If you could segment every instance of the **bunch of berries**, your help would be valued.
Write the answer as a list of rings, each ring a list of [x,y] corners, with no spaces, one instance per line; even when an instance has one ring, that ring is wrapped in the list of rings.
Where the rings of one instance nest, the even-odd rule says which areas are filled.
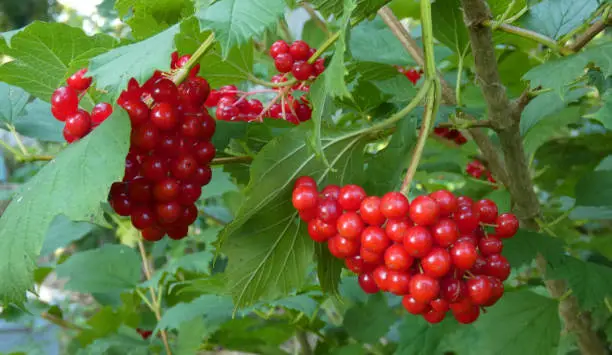
[[[483,163],[477,160],[474,160],[467,164],[466,169],[466,173],[471,176],[477,179],[480,179],[486,176],[486,180],[494,184],[496,183],[496,181],[489,170],[485,167]]]
[[[215,131],[215,121],[208,113],[204,105],[210,90],[208,82],[191,70],[189,77],[178,86],[161,72],[157,72],[141,86],[133,78],[129,81],[127,90],[123,91],[117,102],[129,115],[132,127],[123,181],[114,183],[110,190],[109,201],[116,213],[122,216],[130,216],[132,224],[140,230],[144,239],[150,241],[158,241],[166,235],[173,239],[182,239],[187,235],[189,226],[196,220],[198,213],[195,203],[201,195],[202,187],[210,182],[212,175],[210,164],[215,155],[216,151],[211,139]],[[184,60],[172,65],[177,69],[189,59]]]
[[[467,138],[458,130],[449,128],[445,128],[437,127],[438,128],[434,128],[434,133],[438,136],[454,142],[458,145],[462,145],[467,143]]]
[[[308,61],[317,50],[312,48],[304,41],[298,40],[290,45],[280,39],[271,45],[269,52],[275,62],[275,67],[280,72],[271,78],[271,82],[275,84],[287,82],[290,72],[298,82],[291,86],[279,86],[272,89],[266,89],[249,92],[242,92],[232,85],[221,87],[218,91],[213,89],[206,103],[207,107],[216,107],[215,112],[217,119],[228,121],[260,121],[265,117],[276,119],[283,119],[294,124],[310,120],[312,114],[312,110],[306,96],[302,95],[299,99],[294,98],[294,91],[309,91],[308,81],[314,79],[324,71],[325,67],[323,58],[318,58],[311,65]],[[260,100],[254,99],[248,99],[248,96],[262,93],[273,93],[276,97],[264,106]]]
[[[441,190],[416,198],[411,202],[400,192],[389,192],[382,197],[368,196],[362,187],[355,185],[329,185],[319,192],[312,177],[302,176],[295,183],[291,200],[301,219],[308,223],[308,233],[313,240],[320,243],[327,242],[331,254],[345,261],[347,268],[357,274],[360,286],[367,294],[384,291],[403,296],[402,304],[409,313],[422,316],[430,323],[439,323],[450,309],[458,321],[465,324],[472,323],[478,318],[481,308],[492,306],[502,297],[504,291],[503,282],[510,275],[510,264],[501,254],[503,246],[502,240],[514,236],[519,226],[517,218],[509,213],[499,214],[496,204],[489,200],[472,201],[468,196],[457,197],[447,190]]]
[[[68,78],[66,82],[67,86],[60,87],[53,92],[51,99],[51,111],[54,117],[58,120],[65,123],[63,131],[64,138],[69,144],[86,136],[89,132],[100,124],[110,116],[112,112],[112,107],[109,103],[103,102],[95,105],[90,114],[85,110],[79,108],[79,102],[81,98],[87,91],[91,85],[92,81],[92,77],[84,77],[88,69],[84,68],[79,70]]]
[[[420,79],[423,72],[422,70],[417,70],[414,68],[410,68],[408,69],[400,66],[396,66],[397,70],[401,73],[410,81],[414,84],[416,85],[416,84]]]

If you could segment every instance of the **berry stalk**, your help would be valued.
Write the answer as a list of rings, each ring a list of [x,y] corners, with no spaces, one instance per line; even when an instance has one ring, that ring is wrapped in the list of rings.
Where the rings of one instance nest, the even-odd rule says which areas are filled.
[[[214,43],[215,40],[214,33],[211,33],[208,37],[192,55],[190,59],[173,75],[172,80],[176,85],[178,85],[183,82],[188,75],[191,69],[199,60],[201,56],[207,52]]]

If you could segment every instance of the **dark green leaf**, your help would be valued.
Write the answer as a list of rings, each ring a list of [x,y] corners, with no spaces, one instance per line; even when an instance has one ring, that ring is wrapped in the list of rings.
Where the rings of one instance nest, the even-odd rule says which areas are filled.
[[[285,9],[285,4],[283,0],[221,0],[209,5],[204,1],[196,15],[199,20],[202,29],[210,29],[214,31],[217,39],[221,45],[222,53],[224,57],[228,56],[231,48],[243,45],[261,34],[268,28],[272,27],[283,16]]]
[[[313,298],[306,294],[301,294],[299,295],[291,296],[266,303],[265,305],[269,308],[270,307],[281,307],[301,312],[308,316],[312,316],[316,312],[319,307],[319,305]]]
[[[496,305],[487,309],[486,313],[481,313],[480,318],[473,325],[481,335],[475,347],[475,353],[486,353],[504,355],[529,354],[548,355],[557,354],[556,350],[561,332],[561,324],[558,313],[558,302],[548,298],[526,290],[517,292],[507,292]]]
[[[463,15],[461,9],[461,4],[459,0],[436,0],[432,5],[433,30],[435,38],[450,48],[459,55],[465,55],[469,49],[469,37],[463,21]]]
[[[459,324],[448,319],[438,324],[432,325],[427,322],[421,317],[408,315],[404,317],[398,328],[400,335],[400,340],[395,355],[418,355],[441,354],[448,349],[444,348],[444,340],[459,329]]]
[[[93,228],[92,224],[85,222],[75,222],[62,215],[58,215],[52,222],[46,234],[42,248],[39,255],[46,255],[58,249],[66,246],[70,243],[77,240],[90,233]]]
[[[333,113],[333,105],[330,90],[330,86],[328,86],[328,79],[325,74],[313,83],[310,89],[309,97],[313,108],[311,119],[313,123],[313,132],[308,136],[309,142],[318,158],[322,160],[327,165],[329,164],[323,150],[321,138],[321,131],[324,119],[330,119]],[[342,67],[343,76],[344,70]]]
[[[548,116],[556,113],[571,103],[577,101],[589,92],[589,89],[582,89],[572,90],[562,97],[556,92],[549,92],[539,95],[535,98],[527,105],[522,113],[520,123],[521,135],[526,135],[529,130],[536,125],[539,121]]]
[[[204,317],[207,325],[211,326],[218,325],[232,318],[233,305],[231,300],[228,296],[208,295],[203,295],[188,303],[180,303],[172,307],[165,311],[154,332],[166,329],[178,329],[182,324],[198,317]]]
[[[129,120],[123,111],[116,111],[113,115],[88,136],[64,150],[57,158],[50,162],[33,178],[26,183],[14,198],[0,219],[0,258],[6,261],[0,265],[0,277],[3,281],[0,287],[0,299],[7,301],[22,301],[26,290],[32,285],[32,273],[36,258],[41,248],[48,227],[56,215],[63,214],[73,220],[102,221],[100,203],[106,200],[111,183],[120,180],[124,172],[125,156],[128,150]]]
[[[302,39],[309,44],[312,48],[319,48],[324,41],[325,41],[327,36],[325,32],[321,29],[313,19],[309,19],[304,25],[302,29]]]
[[[598,0],[545,0],[530,7],[528,12],[520,19],[523,26],[534,31],[555,39],[558,39],[584,23],[599,6]]]
[[[317,260],[317,273],[320,286],[324,292],[332,294],[338,294],[339,290],[338,289],[341,274],[344,264],[341,260],[330,254],[327,244],[315,243],[315,249]]]
[[[537,149],[552,137],[567,130],[567,125],[578,122],[581,118],[581,106],[571,106],[565,108],[560,111],[543,118],[533,127],[529,131],[524,137],[523,141],[525,148],[525,152],[529,157],[537,151]]]
[[[346,32],[350,25],[350,16],[356,5],[356,0],[344,0],[344,14],[340,21],[340,35],[338,40],[336,41],[334,53],[323,75],[325,80],[325,87],[328,92],[328,95],[335,97],[350,97],[350,95],[345,80],[346,67],[344,62],[344,58],[346,50]],[[313,106],[316,110],[316,104],[313,103]]]
[[[360,342],[376,344],[380,338],[386,335],[390,328],[399,317],[388,305],[386,296],[381,293],[377,293],[369,298],[366,304],[357,304],[349,309],[345,314],[343,324],[349,334],[355,339]]]
[[[119,16],[130,26],[132,35],[139,40],[146,38],[164,30],[171,25],[175,24],[182,18],[193,14],[194,10],[193,2],[190,0],[158,0],[154,1],[146,0],[117,0],[115,6]]]
[[[359,61],[406,66],[415,65],[414,61],[404,49],[399,41],[384,23],[380,17],[376,17],[373,21],[364,21],[352,29],[349,44],[350,50],[353,58]],[[371,40],[376,37],[375,41]]]
[[[575,188],[576,201],[576,205],[581,206],[592,206],[599,207],[612,206],[612,171],[595,171],[585,175],[580,179]]]
[[[586,117],[592,118],[602,123],[605,128],[612,131],[612,90],[607,90],[602,98],[602,105],[600,109],[596,112]]]
[[[516,235],[510,239],[504,240],[504,246],[502,254],[506,257],[512,266],[517,268],[525,265],[529,265],[536,257],[538,253],[544,255],[548,262],[555,265],[559,263],[564,253],[563,247],[563,243],[558,239],[553,238],[547,235],[541,234],[534,232],[520,229]]]
[[[352,23],[356,23],[376,13],[379,8],[386,4],[390,0],[356,0],[356,8],[351,14]],[[332,15],[337,18],[344,16],[344,0],[311,0],[310,2],[316,9],[322,13],[324,17],[328,17]]]

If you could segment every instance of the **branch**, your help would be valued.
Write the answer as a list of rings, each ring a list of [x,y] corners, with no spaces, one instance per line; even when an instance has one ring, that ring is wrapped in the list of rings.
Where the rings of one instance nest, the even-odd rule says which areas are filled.
[[[64,329],[74,330],[78,331],[82,331],[85,329],[69,321],[65,320],[47,312],[43,312],[40,317],[50,322],[59,326]]]
[[[509,100],[498,73],[491,28],[485,25],[492,17],[485,0],[462,0],[462,6],[464,10],[464,19],[469,32],[472,51],[475,61],[475,69],[480,87],[487,104],[489,117],[496,127],[502,149],[504,153],[508,176],[508,182],[507,186],[513,201],[516,213],[525,227],[537,230],[536,218],[540,215],[540,205],[531,180],[519,130],[519,119],[522,110],[514,103]],[[590,320],[581,314],[575,296],[569,296],[559,301],[559,311],[567,328],[577,336],[578,344],[582,354],[605,354],[606,350],[603,344],[591,327]],[[567,288],[565,282],[560,280],[546,280],[546,286],[552,297],[559,299],[565,294]],[[538,271],[544,276],[546,272],[546,261],[540,254],[537,259]]]
[[[172,75],[172,81],[177,85],[181,83],[188,75],[192,67],[199,61],[201,56],[207,52],[214,43],[215,41],[214,33],[211,33],[208,37],[196,50],[191,57],[184,66],[180,68],[177,72]]]
[[[223,165],[237,163],[248,163],[252,161],[254,159],[250,156],[231,156],[229,157],[221,157],[215,158],[211,161],[210,165]]]
[[[441,128],[461,129],[474,128],[478,127],[481,128],[492,128],[492,124],[490,120],[468,120],[455,123],[440,123],[435,126]]]
[[[143,268],[145,275],[146,279],[149,280],[152,278],[153,268],[149,263],[145,248],[142,240],[138,240],[138,246],[142,260]],[[151,307],[154,314],[158,322],[161,320],[161,316],[160,305],[159,300],[156,294],[154,287],[151,285],[149,289],[151,296]],[[172,355],[171,349],[168,342],[168,339],[166,330],[160,330],[160,333],[167,355]]]
[[[577,52],[585,46],[598,34],[603,31],[606,27],[610,25],[611,20],[611,16],[606,14],[605,17],[607,18],[602,18],[596,21],[580,36],[576,40],[573,44],[567,48],[573,52]]]
[[[563,55],[567,55],[572,53],[571,50],[559,45],[553,38],[549,37],[537,32],[519,27],[515,26],[505,23],[497,23],[488,19],[487,21],[482,22],[483,25],[488,26],[495,30],[499,30],[508,33],[512,34],[534,41],[550,48]]]

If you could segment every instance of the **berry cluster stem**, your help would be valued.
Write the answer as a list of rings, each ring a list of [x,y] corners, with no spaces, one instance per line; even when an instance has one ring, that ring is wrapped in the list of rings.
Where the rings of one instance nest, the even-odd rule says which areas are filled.
[[[213,32],[207,38],[192,55],[185,65],[174,74],[171,80],[177,85],[184,81],[192,67],[199,61],[200,57],[206,53],[215,42],[215,37]]]

